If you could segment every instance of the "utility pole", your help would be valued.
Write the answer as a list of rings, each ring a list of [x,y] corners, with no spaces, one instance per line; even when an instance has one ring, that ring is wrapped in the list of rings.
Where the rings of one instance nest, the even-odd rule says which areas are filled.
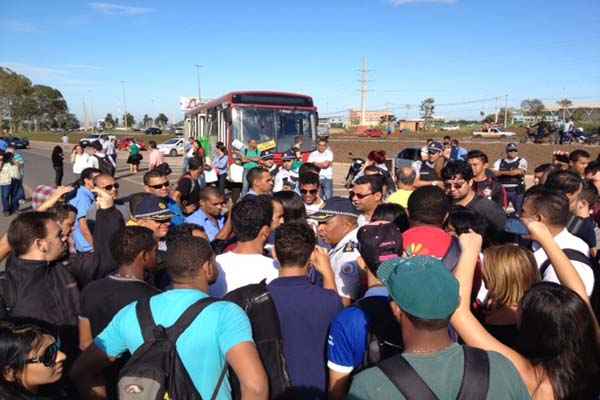
[[[497,96],[495,99],[495,124],[498,124],[499,113],[498,102],[499,98]]]
[[[360,81],[361,85],[360,89],[361,95],[361,107],[360,122],[360,126],[365,125],[366,121],[366,112],[368,96],[368,65],[367,58],[363,56],[363,63],[361,71],[361,77]]]
[[[90,115],[91,119],[92,129],[93,131],[96,127],[96,121],[94,113],[93,100],[92,90],[88,90],[88,91],[90,98]]]
[[[123,103],[124,113],[123,122],[125,130],[127,130],[127,123],[128,125],[127,116],[126,98],[125,93],[125,81],[120,81],[120,82],[122,86],[122,93]]]
[[[85,95],[82,100],[83,109],[84,119],[84,128],[87,132],[88,126],[89,128],[88,121],[88,115],[85,100]]]
[[[199,64],[195,64],[197,75],[198,96],[198,102],[201,103],[201,92],[200,75],[200,68],[203,68],[204,66]]]
[[[506,129],[508,126],[508,120],[507,122],[508,114],[508,95],[505,95],[504,115],[504,128]]]

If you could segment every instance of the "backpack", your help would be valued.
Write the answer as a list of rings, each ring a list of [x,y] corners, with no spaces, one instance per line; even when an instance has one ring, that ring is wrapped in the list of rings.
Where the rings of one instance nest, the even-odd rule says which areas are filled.
[[[176,349],[176,342],[179,337],[206,307],[219,300],[208,297],[200,300],[191,305],[177,320],[171,327],[167,328],[155,324],[150,307],[150,298],[138,301],[136,305],[136,311],[144,342],[132,355],[120,372],[118,383],[119,400],[175,400],[202,399],[195,387]],[[217,396],[227,369],[227,362],[224,366],[210,400],[214,400]]]
[[[400,326],[392,314],[389,305],[389,301],[387,297],[377,296],[372,296],[358,300],[354,306],[360,309],[366,315],[369,322],[369,331],[367,337],[367,350],[364,355],[362,366],[360,370],[373,366],[383,360],[393,356],[402,352],[403,348],[403,343]]]
[[[98,160],[99,168],[98,168],[103,174],[107,174],[111,176],[114,176],[116,168],[108,158],[107,156],[103,157],[95,156]]]
[[[579,251],[572,249],[562,249],[566,256],[572,261],[580,262],[587,265],[592,269],[594,278],[594,284],[591,296],[590,297],[590,302],[596,318],[600,320],[600,253],[595,258],[589,257]],[[551,264],[550,259],[546,259],[540,267],[540,274],[542,277]]]
[[[287,368],[286,359],[283,350],[283,342],[278,314],[271,296],[266,285],[266,281],[262,279],[261,283],[244,286],[226,294],[225,300],[234,302],[246,312],[251,323],[253,337],[258,352],[267,374],[269,385],[269,399],[292,398],[287,396],[292,385]],[[232,390],[232,399],[241,399],[240,386],[236,374],[230,370],[230,382]]]
[[[438,400],[438,398],[415,370],[400,353],[379,363],[377,366],[388,378],[404,396],[406,400]],[[466,346],[463,346],[464,358],[464,369],[463,376],[457,400],[486,400],[489,387],[490,373],[488,353],[483,350]]]

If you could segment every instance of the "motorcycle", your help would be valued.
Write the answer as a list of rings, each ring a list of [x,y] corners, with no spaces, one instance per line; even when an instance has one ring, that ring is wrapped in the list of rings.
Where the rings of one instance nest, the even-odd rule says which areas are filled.
[[[345,180],[345,188],[350,189],[356,176],[362,169],[366,162],[363,158],[356,157],[355,158],[351,152],[347,154],[349,158],[351,158],[352,162],[348,170]]]

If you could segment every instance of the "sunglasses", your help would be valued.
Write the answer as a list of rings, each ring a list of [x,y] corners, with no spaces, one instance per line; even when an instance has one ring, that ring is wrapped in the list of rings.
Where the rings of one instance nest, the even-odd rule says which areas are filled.
[[[304,189],[300,189],[300,193],[304,195],[308,194],[312,195],[316,195],[318,193],[318,189],[314,189],[308,190]]]
[[[373,193],[362,194],[353,192],[354,191],[350,191],[349,194],[350,194],[350,198],[354,198],[355,197],[362,200],[363,199],[373,194]]]
[[[168,188],[170,186],[170,182],[168,181],[165,182],[160,184],[154,185],[149,185],[150,188],[157,189]]]
[[[57,356],[60,349],[60,340],[55,340],[51,345],[47,347],[43,354],[40,356],[25,360],[25,364],[41,363],[45,366],[49,368],[53,367],[56,363]]]
[[[119,189],[120,186],[119,183],[115,183],[111,185],[108,185],[102,188],[108,191],[110,191],[114,189]]]
[[[450,189],[454,188],[455,189],[459,189],[463,187],[466,182],[467,181],[463,181],[461,182],[444,182],[444,186],[446,189]]]

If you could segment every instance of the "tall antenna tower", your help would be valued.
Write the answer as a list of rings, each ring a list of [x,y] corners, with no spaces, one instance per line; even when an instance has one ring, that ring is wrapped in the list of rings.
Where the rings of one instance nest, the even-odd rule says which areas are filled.
[[[360,125],[366,125],[366,113],[368,97],[368,72],[369,72],[368,68],[368,64],[367,57],[363,57],[362,67],[361,71],[361,77],[360,81],[361,104]]]

